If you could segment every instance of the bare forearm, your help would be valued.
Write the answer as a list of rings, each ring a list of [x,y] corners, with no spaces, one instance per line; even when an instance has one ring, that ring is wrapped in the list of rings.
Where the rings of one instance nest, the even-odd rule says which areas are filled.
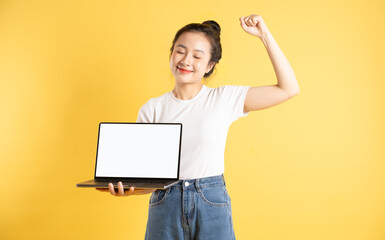
[[[291,95],[295,95],[299,93],[299,87],[293,70],[290,64],[281,50],[270,32],[269,32],[261,38],[262,41],[265,46],[275,71],[278,83],[277,86],[279,87]]]

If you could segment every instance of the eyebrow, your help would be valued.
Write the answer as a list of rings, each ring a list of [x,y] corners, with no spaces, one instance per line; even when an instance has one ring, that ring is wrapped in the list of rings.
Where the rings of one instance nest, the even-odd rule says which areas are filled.
[[[187,47],[181,44],[178,44],[177,47],[179,47],[179,46],[183,48],[187,49]],[[194,51],[202,52],[204,55],[204,51],[203,50],[195,49]]]

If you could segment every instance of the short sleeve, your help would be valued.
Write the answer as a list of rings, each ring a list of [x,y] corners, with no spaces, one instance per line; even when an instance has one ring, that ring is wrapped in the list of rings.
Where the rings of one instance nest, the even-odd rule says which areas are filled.
[[[154,121],[154,110],[150,101],[149,101],[145,103],[139,110],[136,122],[141,123],[153,123]]]
[[[242,117],[248,116],[249,112],[244,112],[244,106],[247,93],[250,87],[250,86],[225,85],[225,86],[220,87],[222,88],[221,95],[229,115],[229,119],[230,123],[231,123]]]

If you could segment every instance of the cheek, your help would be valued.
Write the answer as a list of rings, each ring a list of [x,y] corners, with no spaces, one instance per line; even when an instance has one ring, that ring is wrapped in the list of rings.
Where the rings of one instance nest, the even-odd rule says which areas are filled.
[[[170,67],[173,68],[176,62],[175,56],[172,56],[170,60]]]
[[[205,66],[203,62],[197,62],[199,63],[195,63],[197,64],[195,65],[197,70],[201,71],[205,71],[205,67],[203,66]]]

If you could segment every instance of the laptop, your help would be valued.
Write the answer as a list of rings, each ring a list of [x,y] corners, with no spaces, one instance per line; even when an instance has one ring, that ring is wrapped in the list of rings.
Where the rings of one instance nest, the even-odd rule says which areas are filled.
[[[165,189],[175,184],[179,181],[180,156],[181,151],[182,127],[182,123],[148,123],[126,122],[100,122],[99,126],[94,179],[79,183],[75,186],[79,187],[108,188],[108,183],[113,183],[115,189],[119,181],[123,182],[123,187],[127,189],[133,186],[138,189],[152,188],[161,189]]]

